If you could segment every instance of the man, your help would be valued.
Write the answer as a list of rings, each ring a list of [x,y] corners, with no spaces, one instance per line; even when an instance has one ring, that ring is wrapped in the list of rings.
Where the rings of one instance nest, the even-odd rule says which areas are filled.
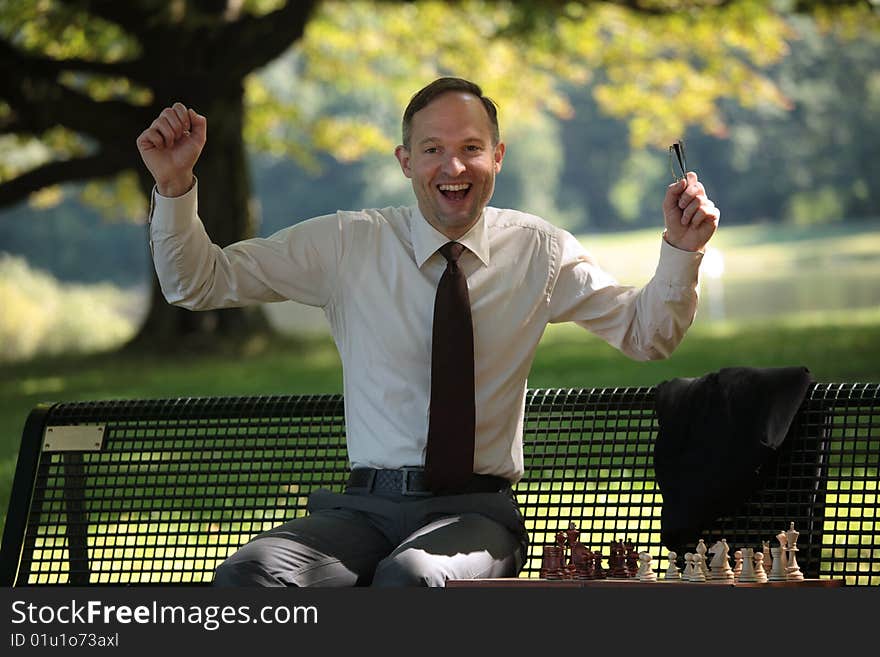
[[[511,487],[523,473],[522,432],[526,379],[539,339],[549,322],[575,321],[635,359],[665,358],[679,343],[696,312],[697,273],[704,246],[716,229],[720,215],[694,174],[668,187],[663,205],[666,228],[656,275],[642,291],[619,285],[599,267],[571,235],[530,214],[487,207],[504,157],[495,106],[473,82],[442,77],[415,94],[403,116],[403,144],[395,149],[403,174],[411,179],[418,206],[336,213],[302,222],[265,239],[249,240],[221,249],[211,243],[197,215],[197,186],[192,171],[206,140],[206,118],[178,103],[167,109],[136,140],[144,162],[156,180],[150,232],[156,270],[167,301],[195,310],[291,299],[324,308],[343,362],[348,450],[352,471],[345,493],[313,492],[308,514],[256,537],[217,568],[216,585],[315,586],[443,586],[448,579],[514,576],[523,565],[528,538]]]

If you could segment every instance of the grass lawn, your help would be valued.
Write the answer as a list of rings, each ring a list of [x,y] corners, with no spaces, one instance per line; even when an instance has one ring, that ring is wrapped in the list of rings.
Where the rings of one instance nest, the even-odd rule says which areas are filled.
[[[728,366],[763,367],[805,365],[817,381],[880,382],[880,307],[874,283],[880,276],[880,220],[860,224],[842,223],[819,226],[758,226],[724,227],[711,244],[724,253],[725,281],[740,284],[739,309],[755,307],[775,275],[793,277],[801,287],[785,287],[784,294],[808,301],[774,319],[706,321],[714,300],[709,290],[696,321],[681,347],[666,361],[637,364],[574,325],[550,326],[539,347],[529,382],[530,387],[594,387],[652,385],[671,377],[700,375]],[[247,355],[140,356],[111,354],[39,359],[0,367],[0,524],[5,520],[21,432],[29,411],[40,402],[130,398],[340,392],[343,385],[339,360],[330,337],[316,336],[252,345]],[[650,278],[657,261],[659,230],[647,230],[614,235],[583,236],[583,244],[624,283],[639,284]],[[737,304],[733,287],[728,295],[729,309]],[[841,310],[802,311],[811,307],[837,308]],[[770,304],[792,301],[771,296]],[[826,283],[840,284],[828,290]]]
[[[336,351],[328,337],[294,341],[279,340],[246,357],[198,356],[165,358],[107,355],[40,360],[3,367],[0,382],[0,504],[5,519],[22,427],[29,411],[39,402],[107,399],[221,395],[317,393],[341,391],[341,370]],[[541,342],[529,381],[530,387],[594,387],[651,385],[676,376],[698,376],[723,367],[740,366],[767,367],[805,364],[819,381],[880,382],[880,309],[836,315],[806,315],[793,319],[743,323],[701,323],[699,319],[679,349],[666,361],[642,363],[631,361],[573,324],[551,326]]]

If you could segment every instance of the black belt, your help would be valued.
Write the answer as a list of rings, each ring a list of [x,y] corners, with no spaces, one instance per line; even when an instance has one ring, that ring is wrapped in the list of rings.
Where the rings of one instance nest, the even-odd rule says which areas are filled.
[[[351,471],[347,485],[347,490],[358,490],[370,492],[391,492],[406,496],[429,496],[434,494],[427,486],[423,468],[414,468],[388,469],[358,468]],[[476,493],[497,492],[509,488],[510,482],[502,477],[483,474],[474,474],[462,488],[454,493]]]

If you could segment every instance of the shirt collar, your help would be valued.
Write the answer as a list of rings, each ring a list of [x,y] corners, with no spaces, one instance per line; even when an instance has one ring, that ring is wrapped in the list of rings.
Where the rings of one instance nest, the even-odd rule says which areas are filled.
[[[414,206],[411,212],[411,236],[416,264],[419,268],[442,246],[451,240],[434,228],[424,217],[418,207]],[[462,244],[478,258],[485,266],[489,266],[490,256],[488,233],[486,229],[487,209],[484,209],[479,219],[464,236],[456,241]]]

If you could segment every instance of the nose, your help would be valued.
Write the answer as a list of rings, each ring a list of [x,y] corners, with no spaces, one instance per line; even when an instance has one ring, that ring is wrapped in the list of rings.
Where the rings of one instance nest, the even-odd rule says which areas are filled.
[[[443,174],[451,176],[455,176],[459,175],[465,171],[465,167],[462,161],[457,156],[453,155],[445,159],[443,169]]]

